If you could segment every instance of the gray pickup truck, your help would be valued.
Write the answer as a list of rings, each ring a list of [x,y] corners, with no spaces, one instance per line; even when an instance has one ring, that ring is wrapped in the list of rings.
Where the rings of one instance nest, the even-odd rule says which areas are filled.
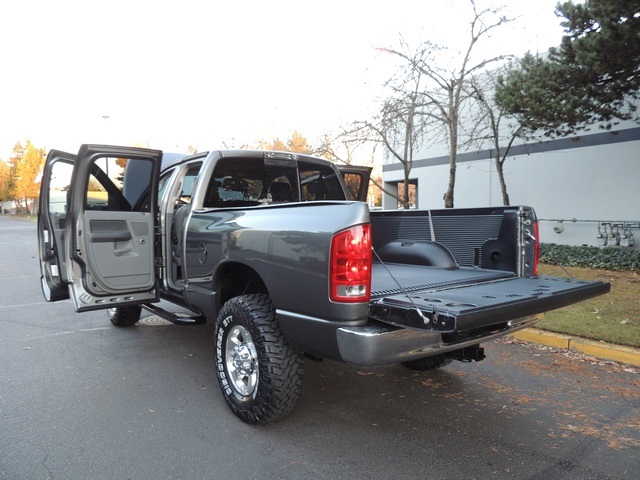
[[[481,361],[485,353],[480,344],[534,324],[548,311],[608,292],[609,284],[536,275],[538,243],[536,215],[530,207],[516,206],[468,209],[371,211],[363,200],[368,184],[369,169],[353,168],[341,171],[329,161],[298,154],[264,151],[213,151],[182,157],[147,149],[84,144],[77,154],[50,151],[43,173],[38,224],[42,290],[47,302],[71,298],[77,312],[106,308],[112,324],[127,327],[138,322],[143,308],[180,325],[216,321],[212,349],[218,381],[230,409],[247,423],[274,421],[291,411],[301,395],[305,357],[334,359],[359,365],[379,365],[399,363],[416,370],[431,370],[455,361]],[[186,316],[158,305],[161,299],[194,313]]]

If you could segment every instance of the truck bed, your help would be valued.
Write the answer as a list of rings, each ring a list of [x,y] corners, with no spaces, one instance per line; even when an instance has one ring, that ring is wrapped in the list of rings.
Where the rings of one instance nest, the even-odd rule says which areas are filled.
[[[515,277],[514,273],[505,271],[487,270],[469,267],[461,267],[457,269],[450,269],[438,267],[402,264],[394,264],[375,262],[372,269],[372,299],[406,292],[423,291],[436,291],[442,289],[487,282],[502,279]]]

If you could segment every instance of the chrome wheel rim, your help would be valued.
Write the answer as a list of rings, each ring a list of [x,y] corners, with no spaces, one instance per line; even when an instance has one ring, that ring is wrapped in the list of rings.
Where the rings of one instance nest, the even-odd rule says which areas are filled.
[[[258,357],[255,345],[247,329],[243,326],[237,325],[232,328],[227,337],[225,348],[226,368],[229,375],[229,383],[238,395],[245,397],[251,396],[256,391],[259,379],[258,364]]]

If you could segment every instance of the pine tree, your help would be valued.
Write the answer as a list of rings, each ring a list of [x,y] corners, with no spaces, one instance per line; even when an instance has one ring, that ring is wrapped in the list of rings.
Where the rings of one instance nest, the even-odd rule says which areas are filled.
[[[620,120],[638,120],[634,103],[639,97],[640,87],[640,0],[586,0],[580,5],[571,1],[558,5],[557,13],[565,18],[562,24],[565,30],[560,47],[550,49],[546,59],[528,54],[524,57],[519,67],[500,79],[496,91],[496,100],[518,118],[528,132],[540,130],[547,136],[567,135],[582,127],[595,124],[607,129]]]

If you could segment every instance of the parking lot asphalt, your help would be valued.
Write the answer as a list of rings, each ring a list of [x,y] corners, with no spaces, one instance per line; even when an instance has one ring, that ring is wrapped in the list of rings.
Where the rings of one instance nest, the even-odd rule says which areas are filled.
[[[478,363],[455,363],[435,372],[414,372],[399,365],[365,368],[328,361],[307,361],[302,400],[290,415],[273,424],[252,426],[241,423],[227,408],[215,378],[211,324],[189,327],[175,326],[148,314],[134,328],[113,328],[102,311],[75,314],[70,301],[47,304],[40,293],[34,223],[0,218],[0,479],[204,479],[456,479],[635,479],[640,468],[640,370],[613,362],[599,362],[564,349],[508,338],[486,344],[488,358]]]
[[[558,334],[537,329],[526,329],[511,335],[516,339],[587,355],[601,359],[613,361],[640,367],[640,350],[628,347],[602,342],[594,341],[574,336]]]

